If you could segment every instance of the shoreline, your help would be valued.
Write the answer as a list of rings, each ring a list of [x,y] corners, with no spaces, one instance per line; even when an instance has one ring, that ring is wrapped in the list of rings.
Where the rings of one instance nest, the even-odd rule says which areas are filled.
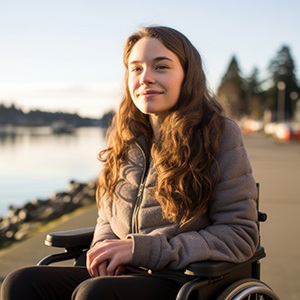
[[[0,258],[11,251],[14,247],[17,247],[23,242],[30,239],[39,234],[51,232],[53,227],[54,228],[59,225],[69,221],[76,217],[81,215],[82,214],[91,207],[93,206],[93,203],[88,203],[90,204],[86,204],[83,206],[78,208],[71,212],[67,213],[56,219],[43,223],[36,224],[28,234],[28,235],[21,240],[13,242],[4,247],[0,247]]]
[[[0,251],[7,248],[12,244],[16,243],[30,237],[33,233],[37,232],[50,224],[75,212],[80,208],[95,203],[96,185],[97,185],[96,180],[89,181],[84,183],[71,180],[69,187],[66,191],[56,193],[43,200],[39,199],[30,201],[21,207],[10,206],[7,217],[0,217]]]
[[[1,285],[4,279],[10,272],[23,267],[36,265],[41,259],[51,254],[62,253],[66,250],[64,248],[50,247],[44,244],[46,235],[51,232],[58,232],[67,230],[71,230],[83,228],[92,227],[96,225],[97,215],[97,208],[95,203],[93,203],[79,208],[72,212],[64,215],[62,217],[44,224],[21,241],[12,243],[9,247],[4,248],[0,250],[0,288],[1,290]],[[73,260],[62,262],[56,265],[73,265]]]

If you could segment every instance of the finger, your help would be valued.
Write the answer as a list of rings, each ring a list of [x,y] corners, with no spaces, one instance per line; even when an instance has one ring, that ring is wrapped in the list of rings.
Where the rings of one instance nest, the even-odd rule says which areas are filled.
[[[98,265],[97,270],[99,275],[97,276],[106,276],[108,275],[107,270],[107,262],[105,261]]]
[[[86,266],[89,272],[92,277],[103,276],[104,276],[107,274],[106,269],[107,265],[108,265],[106,256],[104,253],[100,253],[99,255],[98,251],[88,251],[87,256],[87,261]]]
[[[116,268],[117,270],[118,265],[115,259],[110,260],[112,261],[107,261],[106,270],[108,276],[114,276],[115,274]]]
[[[87,269],[90,276],[93,277],[99,276],[97,270],[95,270],[91,268],[88,266],[87,265]]]
[[[107,275],[111,276],[116,275],[120,275],[125,272],[125,267],[121,261],[120,263],[120,259],[116,256],[110,261],[109,260],[106,268],[107,274]]]
[[[87,255],[87,257],[86,266],[89,273],[91,277],[94,277],[99,276],[97,268],[93,267],[93,263],[94,259],[90,254],[91,254],[88,250]]]
[[[106,268],[107,266],[107,262],[103,262],[100,264],[92,264],[91,266],[87,267],[88,271],[92,278],[93,277],[106,276],[107,274]]]
[[[87,263],[87,269],[91,277],[95,277],[100,276],[98,269],[98,266],[96,265],[92,266],[91,263],[89,266]]]
[[[93,262],[96,257],[96,253],[95,249],[92,248],[88,250],[86,254],[86,266],[89,267],[91,266]]]
[[[125,272],[125,266],[123,265],[121,265],[117,267],[115,274],[116,276],[123,275]]]

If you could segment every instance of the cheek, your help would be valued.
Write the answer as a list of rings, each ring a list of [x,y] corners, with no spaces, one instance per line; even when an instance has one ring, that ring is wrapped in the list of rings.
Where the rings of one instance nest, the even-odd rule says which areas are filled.
[[[174,97],[178,98],[180,94],[183,81],[182,77],[178,77],[178,78],[170,83],[173,96]]]
[[[129,78],[127,83],[128,89],[132,98],[134,97],[134,85],[132,80],[130,79]]]

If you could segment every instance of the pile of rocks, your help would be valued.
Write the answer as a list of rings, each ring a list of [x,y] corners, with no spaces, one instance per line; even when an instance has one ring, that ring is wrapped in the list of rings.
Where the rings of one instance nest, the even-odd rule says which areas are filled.
[[[95,203],[96,181],[90,181],[86,183],[80,183],[72,180],[67,191],[53,194],[45,200],[35,199],[27,203],[22,207],[18,208],[11,206],[6,217],[0,218],[0,248],[2,248],[13,242],[18,241],[24,238],[35,228],[39,225],[58,218],[78,208],[88,204]]]

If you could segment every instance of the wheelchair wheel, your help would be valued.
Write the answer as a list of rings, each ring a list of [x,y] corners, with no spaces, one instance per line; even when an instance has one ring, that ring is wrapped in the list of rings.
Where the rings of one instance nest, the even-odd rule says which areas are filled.
[[[254,279],[248,278],[250,279],[243,279],[236,282],[226,288],[220,295],[216,300],[280,300],[276,294],[275,294],[271,288],[261,281]]]

